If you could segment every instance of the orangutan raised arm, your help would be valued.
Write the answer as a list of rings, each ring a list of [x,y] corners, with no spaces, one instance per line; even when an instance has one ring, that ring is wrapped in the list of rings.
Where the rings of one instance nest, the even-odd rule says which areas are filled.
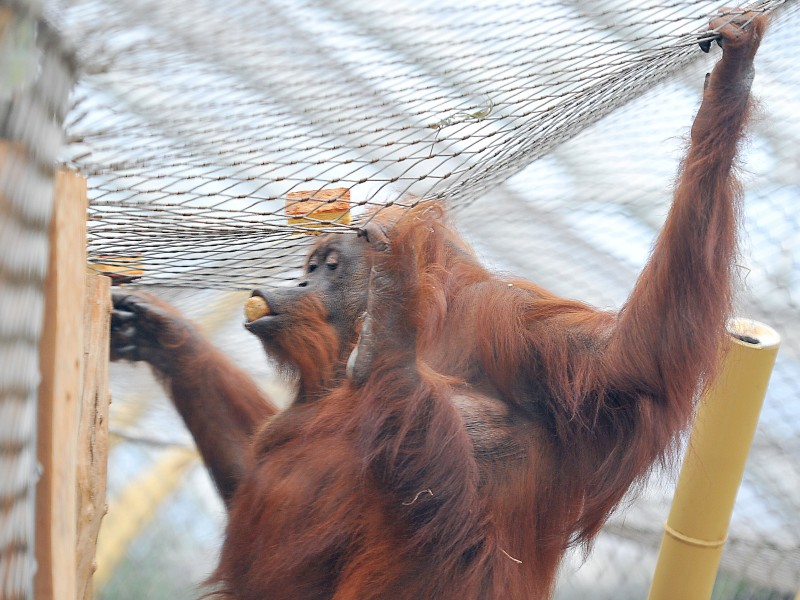
[[[754,18],[744,30],[739,25],[751,20],[751,15],[734,17],[727,15],[712,20],[711,27],[720,29],[723,55],[706,81],[703,100],[691,131],[691,145],[681,167],[673,205],[650,260],[619,318],[608,351],[612,384],[640,386],[642,390],[661,394],[666,402],[688,402],[700,377],[713,375],[730,307],[731,295],[731,272],[736,245],[736,231],[741,191],[734,175],[736,153],[750,110],[750,88],[754,73],[753,60],[766,26],[765,17]]]

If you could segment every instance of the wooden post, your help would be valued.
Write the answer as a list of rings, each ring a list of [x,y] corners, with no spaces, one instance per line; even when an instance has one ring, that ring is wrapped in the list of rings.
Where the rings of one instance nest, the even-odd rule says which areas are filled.
[[[92,578],[96,569],[95,554],[101,521],[107,510],[106,493],[108,442],[108,419],[110,398],[108,388],[109,336],[111,302],[109,278],[87,270],[86,277],[86,298],[84,314],[84,344],[83,369],[78,438],[77,475],[77,599],[82,600],[92,600]]]
[[[53,215],[51,225],[49,270],[45,286],[45,310],[40,348],[41,382],[39,392],[37,452],[42,474],[36,493],[36,557],[38,566],[34,584],[36,597],[55,600],[83,598],[86,593],[94,559],[94,542],[104,508],[107,412],[108,282],[93,274],[87,284],[86,265],[86,181],[78,174],[62,170],[56,174]]]

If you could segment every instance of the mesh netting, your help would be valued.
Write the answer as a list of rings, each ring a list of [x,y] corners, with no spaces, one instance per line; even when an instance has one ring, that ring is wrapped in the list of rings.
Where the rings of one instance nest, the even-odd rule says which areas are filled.
[[[720,2],[554,2],[396,1],[389,4],[356,0],[191,2],[187,1],[64,0],[50,5],[51,15],[81,48],[84,70],[69,123],[71,161],[90,177],[90,256],[165,296],[195,319],[212,339],[276,395],[286,395],[256,340],[240,328],[243,296],[231,291],[293,278],[311,236],[301,234],[314,223],[289,222],[294,193],[324,189],[347,190],[353,219],[322,223],[330,231],[349,231],[372,208],[430,198],[446,198],[461,229],[489,265],[527,277],[556,292],[601,306],[619,307],[629,293],[669,204],[670,188],[710,61],[696,49],[697,35]],[[757,58],[755,92],[762,105],[743,159],[746,190],[738,313],[768,322],[785,337],[734,516],[715,599],[790,599],[800,587],[800,359],[800,163],[800,75],[795,67],[800,43],[800,2],[762,2],[764,10],[781,8]],[[110,511],[98,557],[102,598],[191,598],[214,563],[224,512],[204,473],[173,453],[192,442],[146,369],[114,365]],[[567,559],[558,600],[645,598],[674,481],[672,473],[659,473],[638,497],[613,517],[590,556]],[[139,490],[138,510],[130,510],[133,489]],[[147,477],[170,466],[170,478]]]
[[[142,0],[135,2],[76,2],[58,15],[84,50],[87,69],[69,126],[76,165],[91,178],[90,255],[93,261],[138,277],[141,284],[239,288],[274,282],[298,265],[308,238],[296,234],[307,227],[290,223],[286,213],[288,193],[329,188],[349,189],[354,223],[369,206],[414,201],[407,196],[448,199],[456,207],[474,201],[537,158],[699,56],[696,42],[717,2],[661,2],[644,8],[624,1],[601,4],[551,2],[468,5],[456,1],[425,4],[406,0],[376,9],[373,2],[345,0],[318,2],[211,2]],[[326,225],[333,230],[355,226],[339,220]],[[776,0],[757,4],[765,11],[783,3]]]

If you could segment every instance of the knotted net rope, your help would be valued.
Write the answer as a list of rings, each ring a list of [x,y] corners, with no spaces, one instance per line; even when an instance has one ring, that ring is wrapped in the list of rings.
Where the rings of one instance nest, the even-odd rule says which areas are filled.
[[[363,0],[286,1],[79,0],[54,4],[51,11],[81,50],[85,70],[68,124],[72,163],[90,178],[89,252],[91,261],[136,278],[139,285],[242,289],[294,277],[310,238],[303,234],[310,224],[341,232],[357,226],[367,211],[392,203],[414,204],[422,199],[445,199],[456,212],[607,114],[703,56],[696,44],[718,2],[658,1],[644,7],[634,2],[421,2],[406,0],[381,5]],[[349,216],[319,223],[289,221],[287,213],[299,193],[321,190],[350,195]],[[751,5],[754,10],[771,11],[785,2],[766,0]]]

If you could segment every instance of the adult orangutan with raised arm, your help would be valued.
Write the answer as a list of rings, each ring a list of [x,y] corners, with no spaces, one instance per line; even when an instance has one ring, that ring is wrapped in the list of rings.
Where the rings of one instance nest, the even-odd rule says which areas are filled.
[[[310,252],[302,281],[297,288],[253,292],[265,302],[247,326],[271,354],[298,371],[299,385],[296,402],[278,415],[247,376],[210,346],[179,313],[148,295],[117,294],[112,343],[115,358],[149,361],[164,381],[192,433],[230,512],[216,580],[221,594],[242,600],[355,599],[544,599],[550,596],[559,560],[570,544],[590,542],[631,484],[667,453],[688,423],[699,388],[712,377],[730,306],[738,189],[731,170],[749,111],[753,61],[767,18],[748,14],[714,19],[724,53],[708,79],[675,192],[674,204],[650,259],[624,308],[616,315],[554,296],[528,281],[498,277],[481,266],[469,248],[447,224],[440,204],[422,204],[404,214],[394,211],[379,212],[358,236],[334,235],[322,238]]]

